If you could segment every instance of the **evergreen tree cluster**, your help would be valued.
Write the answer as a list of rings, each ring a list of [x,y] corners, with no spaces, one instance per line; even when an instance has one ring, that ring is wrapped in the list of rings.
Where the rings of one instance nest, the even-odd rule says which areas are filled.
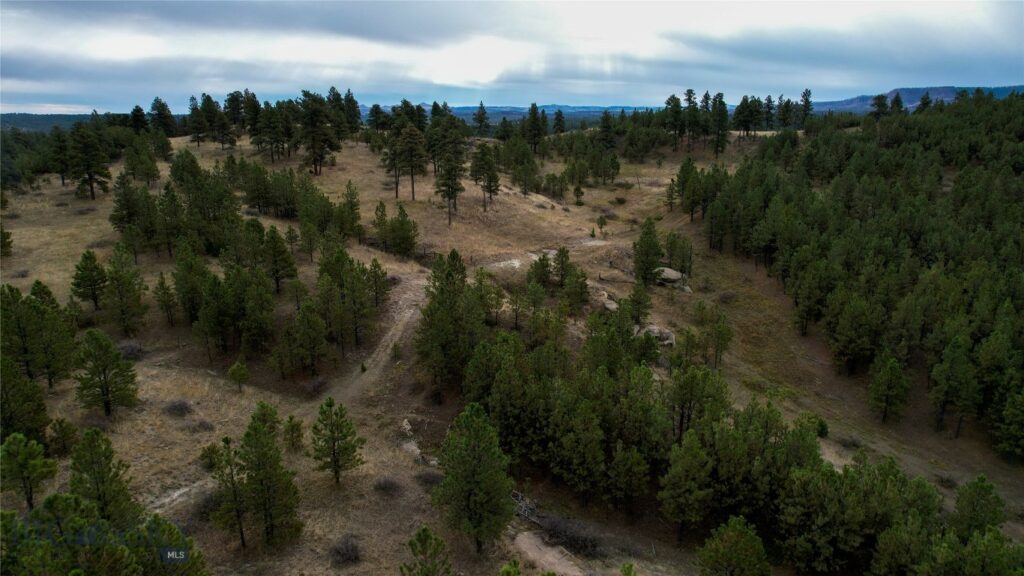
[[[6,490],[15,488],[26,498],[28,513],[23,517],[10,510],[0,511],[0,520],[4,537],[1,557],[5,573],[18,574],[46,573],[61,574],[140,574],[202,576],[207,574],[203,555],[176,525],[155,514],[146,514],[132,496],[127,464],[116,457],[109,440],[98,429],[86,430],[71,454],[69,491],[51,493],[33,507],[33,493],[40,488],[40,483],[54,476],[55,463],[44,456],[42,448],[35,442],[15,433],[4,442],[1,466]],[[185,555],[180,562],[168,562],[163,557],[169,550]]]
[[[823,324],[837,366],[852,372],[873,366],[872,400],[883,417],[896,416],[909,397],[902,372],[922,370],[929,376],[929,395],[939,427],[951,416],[958,434],[963,420],[980,420],[1003,453],[1021,455],[1024,448],[1024,371],[1024,327],[1019,310],[1024,309],[1024,272],[1019,255],[1024,248],[1024,213],[1018,131],[1024,100],[1016,94],[999,101],[983,93],[961,94],[953,104],[920,104],[914,114],[894,112],[864,117],[860,131],[842,130],[827,116],[808,137],[787,131],[762,141],[758,153],[730,175],[720,170],[705,201],[709,246],[756,258],[781,280],[797,306],[797,324],[803,332],[811,321]]]
[[[454,253],[436,263],[417,343],[419,356],[441,386],[458,387],[471,404],[461,418],[476,421],[486,414],[485,424],[473,424],[476,429],[494,426],[499,450],[492,465],[468,468],[475,474],[489,474],[473,486],[499,486],[505,456],[514,470],[545,469],[572,488],[585,501],[599,498],[628,509],[656,506],[681,532],[706,530],[734,516],[745,518],[744,528],[733,521],[715,533],[704,551],[704,564],[730,566],[728,554],[714,551],[718,540],[737,537],[743,563],[763,567],[768,558],[795,566],[800,572],[904,573],[908,566],[967,565],[989,555],[1008,567],[1024,553],[998,532],[1003,507],[990,484],[980,479],[960,489],[985,503],[964,502],[953,515],[942,513],[937,489],[925,480],[906,476],[890,458],[873,463],[862,453],[840,470],[823,460],[818,449],[821,419],[808,416],[789,425],[773,405],[755,401],[735,409],[717,367],[732,335],[720,311],[700,306],[696,312],[700,336],[688,334],[669,357],[670,378],[659,383],[650,367],[660,355],[652,336],[634,331],[647,312],[643,283],[613,312],[596,312],[587,321],[586,338],[578,354],[570,354],[564,343],[564,325],[558,314],[543,310],[544,286],[556,284],[554,268],[544,256],[532,265],[522,307],[541,320],[521,332],[488,328],[459,258]],[[460,492],[442,492],[441,503],[449,507],[450,521],[473,536],[476,525],[465,525],[465,517],[501,519],[501,514],[473,516],[465,503],[477,501]],[[907,538],[907,519],[912,517],[914,546],[890,549],[881,544],[890,538]],[[475,348],[460,339],[466,331],[473,333]],[[962,518],[981,508],[980,519]],[[493,457],[476,453],[478,462]],[[897,560],[900,567],[882,569]]]

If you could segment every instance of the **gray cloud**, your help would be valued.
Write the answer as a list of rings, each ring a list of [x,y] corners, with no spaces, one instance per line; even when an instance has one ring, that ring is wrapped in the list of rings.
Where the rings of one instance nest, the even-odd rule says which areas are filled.
[[[146,106],[157,94],[183,112],[189,95],[208,92],[222,98],[227,91],[249,87],[268,100],[294,97],[302,87],[324,91],[330,86],[351,87],[362,102],[393,103],[405,96],[415,101],[446,100],[454,104],[476,103],[522,105],[530,102],[611,105],[659,105],[668,94],[689,88],[724,92],[731,102],[743,94],[795,94],[809,86],[818,100],[834,99],[908,86],[1024,84],[1024,3],[1008,2],[982,5],[970,24],[908,15],[865,18],[838,30],[828,20],[842,15],[821,14],[820,25],[805,17],[798,26],[762,26],[713,31],[658,21],[665,5],[569,5],[485,3],[238,3],[234,2],[72,3],[4,2],[0,7],[0,104],[6,109],[29,109],[53,104],[122,111],[137,103]],[[623,42],[613,29],[593,27],[590,17],[598,16],[613,23],[625,9],[651,15],[652,31],[625,29],[631,35]],[[257,45],[241,50],[227,40],[207,50],[172,43],[176,37],[209,41],[242,33]],[[37,43],[2,39],[17,31],[12,23],[46,22]],[[132,36],[121,45],[86,48],[126,29],[144,35],[136,46]],[[500,39],[493,53],[465,53],[481,37]],[[81,44],[60,43],[61,35],[89,30]],[[296,54],[271,54],[268,46],[297,43]],[[349,39],[358,39],[357,53],[334,52]],[[509,58],[509,46],[522,47],[530,58]],[[592,28],[604,35],[587,45]],[[494,74],[480,74],[493,60]],[[915,4],[927,16],[930,4]],[[152,33],[156,48],[145,44]]]

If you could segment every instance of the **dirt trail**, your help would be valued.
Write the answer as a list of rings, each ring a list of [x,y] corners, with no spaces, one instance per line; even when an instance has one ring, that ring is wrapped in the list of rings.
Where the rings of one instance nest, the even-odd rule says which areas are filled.
[[[419,306],[425,302],[425,288],[428,280],[424,274],[419,273],[413,276],[403,276],[398,287],[390,294],[388,317],[380,325],[388,327],[371,352],[360,359],[360,364],[354,364],[347,374],[337,376],[330,382],[327,390],[321,397],[333,396],[336,401],[348,406],[355,405],[362,395],[372,384],[381,382],[384,370],[388,366],[393,346],[402,340],[409,331],[415,328],[415,321],[420,315]],[[306,412],[315,414],[319,403],[313,403],[307,406]]]

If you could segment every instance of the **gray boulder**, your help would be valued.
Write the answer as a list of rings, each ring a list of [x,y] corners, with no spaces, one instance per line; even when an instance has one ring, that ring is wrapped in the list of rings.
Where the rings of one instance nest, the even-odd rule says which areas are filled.
[[[665,267],[660,267],[655,269],[655,273],[658,274],[658,284],[673,284],[683,280],[684,276],[682,273],[673,269]]]

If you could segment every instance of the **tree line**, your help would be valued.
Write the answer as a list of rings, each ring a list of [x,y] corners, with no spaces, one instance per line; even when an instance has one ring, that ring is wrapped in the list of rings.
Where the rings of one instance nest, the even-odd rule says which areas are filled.
[[[823,118],[802,137],[789,130],[761,141],[756,154],[730,174],[717,167],[705,172],[684,166],[675,182],[685,210],[701,209],[710,248],[753,258],[781,281],[796,305],[796,324],[802,333],[814,321],[825,329],[837,368],[850,372],[871,372],[870,399],[884,421],[899,417],[910,399],[912,373],[924,372],[937,428],[950,423],[958,435],[965,420],[977,420],[988,431],[996,448],[1007,455],[1024,456],[1024,325],[1021,321],[1024,239],[1019,130],[1023,99],[1015,94],[1000,101],[979,92],[961,94],[950,104],[923,99],[911,115],[900,102],[875,102],[874,112],[864,117],[858,131],[843,130],[839,119]]]

